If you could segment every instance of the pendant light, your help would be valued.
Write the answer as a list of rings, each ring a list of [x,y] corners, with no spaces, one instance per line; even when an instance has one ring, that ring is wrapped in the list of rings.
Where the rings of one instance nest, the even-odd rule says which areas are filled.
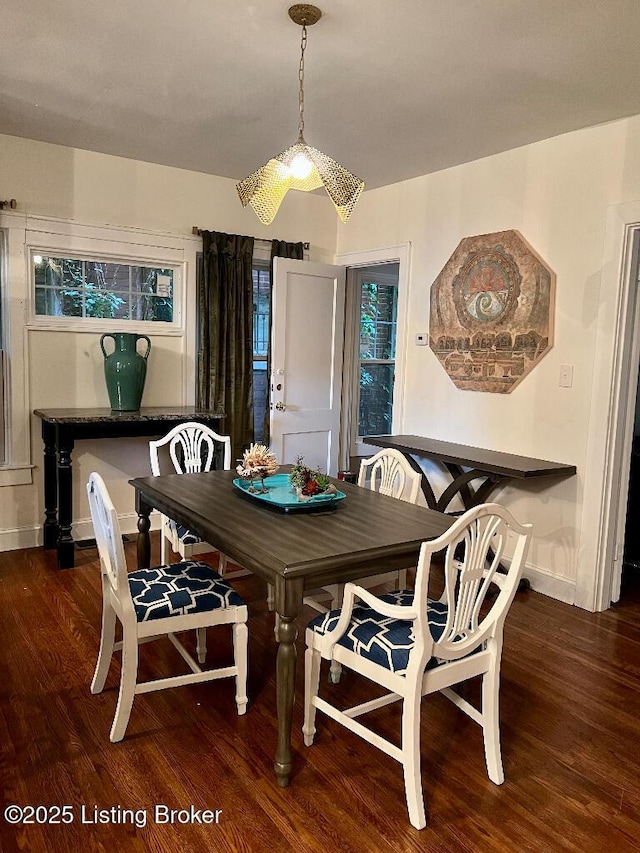
[[[342,221],[347,221],[364,188],[364,182],[327,155],[307,144],[304,138],[304,56],[307,43],[307,27],[317,23],[322,14],[320,9],[310,4],[297,4],[289,7],[288,14],[292,21],[302,27],[300,64],[299,69],[299,113],[298,136],[297,142],[236,185],[242,206],[250,204],[262,223],[267,224],[272,222],[288,189],[295,189],[308,192],[324,186]]]

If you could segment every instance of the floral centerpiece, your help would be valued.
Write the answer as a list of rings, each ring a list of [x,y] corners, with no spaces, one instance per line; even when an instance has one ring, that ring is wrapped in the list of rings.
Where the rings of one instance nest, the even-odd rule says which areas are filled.
[[[248,491],[255,493],[265,493],[269,490],[264,486],[264,478],[272,475],[278,470],[279,465],[274,454],[264,444],[251,444],[249,449],[245,450],[242,459],[236,468],[239,477],[250,482]],[[261,484],[260,488],[256,488],[254,483],[259,480]]]
[[[314,469],[304,464],[304,456],[298,456],[296,462],[292,467],[289,477],[290,482],[298,497],[302,500],[307,499],[319,494],[331,494],[337,491],[335,487],[330,481],[329,477],[318,469]]]

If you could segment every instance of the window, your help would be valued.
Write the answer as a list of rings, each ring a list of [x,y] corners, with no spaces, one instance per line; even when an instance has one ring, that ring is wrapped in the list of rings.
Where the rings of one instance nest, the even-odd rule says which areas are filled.
[[[269,402],[269,378],[267,372],[267,354],[270,331],[271,276],[269,262],[254,260],[252,273],[253,279],[253,369],[254,391],[254,441],[261,442],[263,438],[263,426],[266,409]]]
[[[35,283],[35,315],[40,316],[72,318],[106,318],[131,321],[173,322],[174,271],[168,268],[134,265],[118,262],[53,256],[32,254]]]
[[[356,278],[359,332],[357,339],[358,345],[357,398],[357,440],[368,435],[391,433],[392,429],[398,302],[398,264],[385,264],[368,268],[357,268]]]

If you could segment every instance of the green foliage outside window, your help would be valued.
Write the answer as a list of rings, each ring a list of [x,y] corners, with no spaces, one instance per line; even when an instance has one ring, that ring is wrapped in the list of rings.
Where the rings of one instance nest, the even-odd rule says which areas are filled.
[[[391,427],[394,378],[397,290],[396,286],[363,281],[361,289],[360,320],[360,397],[358,434],[363,435],[389,432]]]
[[[35,280],[36,314],[47,316],[89,318],[102,318],[139,321],[158,321],[171,322],[173,318],[173,270],[130,265],[119,263],[62,258],[34,256]]]

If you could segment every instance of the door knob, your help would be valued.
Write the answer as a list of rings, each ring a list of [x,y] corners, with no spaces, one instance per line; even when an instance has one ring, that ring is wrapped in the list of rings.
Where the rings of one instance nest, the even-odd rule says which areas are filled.
[[[286,409],[286,405],[280,401],[278,401],[275,405],[275,409],[279,411],[285,411]]]

